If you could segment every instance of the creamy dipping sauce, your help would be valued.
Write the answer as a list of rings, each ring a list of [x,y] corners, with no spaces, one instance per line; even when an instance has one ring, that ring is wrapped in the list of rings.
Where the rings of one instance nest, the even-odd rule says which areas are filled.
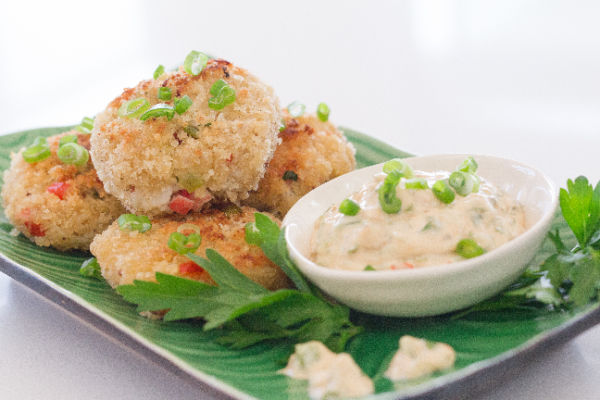
[[[310,399],[360,397],[374,393],[374,385],[370,378],[366,376],[348,353],[332,353],[323,343],[316,341],[295,345],[295,352],[290,358],[286,367],[279,372],[295,379],[308,380],[308,388]]]
[[[395,353],[385,374],[387,378],[394,381],[414,379],[429,375],[433,372],[450,368],[455,364],[456,356],[454,349],[450,346],[444,343],[429,343],[425,340],[409,336],[402,336],[399,341],[399,350]]]
[[[336,204],[317,220],[311,239],[310,258],[317,264],[335,269],[354,270],[363,270],[368,266],[376,270],[403,269],[444,264],[465,260],[456,251],[457,243],[464,238],[472,239],[487,252],[509,241],[526,230],[525,214],[522,206],[482,178],[478,192],[464,196],[457,195],[450,204],[445,204],[434,195],[431,189],[406,189],[403,178],[396,188],[396,196],[402,200],[401,211],[395,214],[388,214],[383,211],[379,202],[377,190],[387,175],[383,173],[375,175],[374,180],[349,197],[360,206],[360,211],[354,216],[342,214]],[[449,178],[450,172],[433,172],[414,171],[414,177],[426,179],[430,188],[436,180]]]

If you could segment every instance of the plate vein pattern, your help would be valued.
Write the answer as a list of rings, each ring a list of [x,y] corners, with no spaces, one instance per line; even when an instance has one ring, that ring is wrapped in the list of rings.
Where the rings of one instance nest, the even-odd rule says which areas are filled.
[[[549,332],[597,307],[593,305],[576,311],[561,313],[549,313],[541,310],[477,313],[458,319],[452,319],[448,316],[417,319],[381,318],[353,312],[353,320],[365,327],[365,332],[351,342],[348,349],[366,373],[374,378],[379,393],[378,398],[418,398],[439,387],[452,385],[465,374],[485,368],[498,359],[516,352]],[[291,399],[306,399],[306,384],[288,379],[277,374],[291,348],[291,344],[284,342],[259,345],[240,351],[223,348],[215,342],[216,332],[203,332],[201,324],[194,321],[167,323],[145,319],[135,312],[135,307],[125,302],[105,283],[79,276],[78,270],[81,262],[90,255],[80,252],[64,253],[37,247],[22,236],[14,237],[9,234],[11,228],[3,214],[0,218],[0,252],[16,263],[40,275],[91,304],[102,312],[117,320],[149,342],[167,351],[194,369],[213,376],[224,383],[256,398]],[[454,370],[418,382],[396,386],[382,377],[390,357],[396,349],[398,338],[405,333],[451,344],[459,356]],[[356,155],[358,167],[374,164],[395,157],[405,157],[410,155],[358,132],[345,128],[341,128],[357,149]],[[50,136],[67,128],[43,128],[0,137],[0,170],[8,168],[11,153],[32,142],[36,136]],[[551,250],[549,243],[545,243],[534,262],[544,259]],[[561,217],[556,217],[555,227],[566,232],[566,225]]]

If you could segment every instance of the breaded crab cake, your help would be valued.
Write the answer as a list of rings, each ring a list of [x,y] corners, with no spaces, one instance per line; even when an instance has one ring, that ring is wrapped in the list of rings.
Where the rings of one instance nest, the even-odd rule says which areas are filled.
[[[353,170],[356,164],[354,155],[356,150],[346,139],[342,133],[329,121],[323,122],[314,114],[305,114],[299,117],[293,118],[286,112],[284,121],[286,127],[278,134],[283,141],[277,148],[264,177],[260,182],[257,190],[250,193],[249,198],[243,203],[261,210],[268,210],[281,216],[285,215],[295,202],[305,194],[320,185],[338,176]]]
[[[92,163],[89,159],[81,166],[65,164],[56,156],[60,138],[76,134],[78,144],[89,149],[89,135],[81,134],[76,131],[70,131],[47,139],[51,155],[41,161],[29,163],[23,157],[24,149],[12,155],[10,168],[4,172],[4,183],[1,193],[6,216],[16,229],[40,246],[50,246],[63,251],[72,249],[87,250],[94,236],[101,232],[121,214],[125,211],[119,201],[105,192],[102,182],[98,178]]]
[[[209,60],[202,72],[196,75],[186,72],[183,67],[176,71],[163,73],[155,79],[143,81],[134,88],[127,89],[109,104],[106,110],[97,116],[91,139],[93,160],[107,191],[117,197],[133,213],[153,216],[176,213],[181,214],[197,210],[212,199],[227,200],[237,203],[248,196],[248,192],[256,188],[279,141],[277,135],[281,117],[277,98],[272,89],[247,71],[224,60]],[[208,103],[216,97],[223,83],[235,92],[235,99],[220,109],[211,108]],[[147,111],[150,106],[164,109]],[[145,111],[135,114],[138,107]],[[192,103],[185,109],[188,99]]]
[[[204,257],[206,249],[211,248],[216,250],[241,272],[254,281],[271,290],[288,287],[290,283],[284,272],[267,258],[258,246],[247,244],[245,240],[245,225],[249,222],[253,222],[255,209],[243,207],[231,211],[212,208],[199,213],[191,213],[184,217],[166,216],[152,219],[150,229],[143,233],[120,228],[118,223],[114,222],[109,228],[95,238],[91,245],[91,252],[97,259],[103,276],[112,287],[131,283],[135,280],[155,281],[155,272],[164,273],[212,283],[211,279],[207,272],[187,258],[168,247],[169,238],[172,233],[179,232],[184,234],[197,233],[201,236],[201,245],[194,253]]]

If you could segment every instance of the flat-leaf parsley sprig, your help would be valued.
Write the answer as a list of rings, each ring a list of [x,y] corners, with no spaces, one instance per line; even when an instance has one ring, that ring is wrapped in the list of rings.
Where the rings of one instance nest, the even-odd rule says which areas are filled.
[[[531,268],[514,284],[498,296],[478,304],[464,311],[454,315],[454,319],[476,311],[485,311],[503,309],[513,309],[546,306],[556,309],[561,309],[573,306],[582,306],[597,298],[600,287],[600,182],[593,187],[586,177],[580,176],[573,180],[568,179],[566,188],[560,188],[559,201],[562,214],[577,242],[575,246],[571,248],[565,244],[558,231],[550,232],[548,236],[555,248],[555,253],[546,258],[540,265]]]
[[[236,348],[244,348],[265,340],[288,338],[296,342],[319,340],[335,351],[342,351],[348,339],[360,332],[361,328],[352,324],[349,319],[349,309],[343,305],[329,303],[320,296],[313,293],[314,288],[309,285],[288,256],[282,230],[266,215],[255,213],[255,222],[246,226],[246,240],[251,244],[259,245],[270,259],[280,266],[298,288],[270,291],[243,275],[215,250],[206,249],[206,258],[190,253],[185,255],[205,270],[218,286],[213,286],[205,283],[162,273],[156,273],[156,282],[136,281],[132,284],[119,286],[116,290],[128,301],[138,305],[137,311],[167,311],[163,321],[170,321],[193,318],[205,319],[204,330],[221,329],[220,343]]]

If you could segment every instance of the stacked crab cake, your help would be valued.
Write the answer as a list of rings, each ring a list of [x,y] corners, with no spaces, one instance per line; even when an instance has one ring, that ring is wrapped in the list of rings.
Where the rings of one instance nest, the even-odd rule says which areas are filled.
[[[156,271],[202,281],[209,283],[214,283],[208,274],[188,258],[172,249],[168,244],[173,234],[191,235],[197,233],[201,238],[194,253],[204,256],[206,249],[215,249],[237,269],[255,282],[271,290],[288,287],[290,283],[282,270],[270,261],[258,246],[247,244],[245,240],[245,224],[254,221],[254,209],[247,207],[230,207],[223,209],[212,208],[199,213],[191,213],[182,218],[164,217],[153,218],[150,228],[144,232],[122,229],[116,221],[92,242],[91,251],[97,259],[103,276],[112,287],[129,284],[136,280],[154,281]]]
[[[195,69],[185,65],[176,71],[157,74],[156,79],[141,82],[134,89],[127,89],[97,116],[91,138],[93,159],[107,191],[116,196],[131,213],[117,220],[91,244],[91,251],[98,261],[103,277],[113,286],[130,283],[134,280],[155,280],[156,271],[211,282],[209,275],[169,244],[176,234],[184,242],[196,234],[199,245],[192,251],[202,256],[207,248],[214,248],[246,276],[270,289],[287,287],[289,282],[285,274],[263,255],[261,248],[245,243],[245,224],[254,220],[255,209],[230,205],[226,210],[215,206],[224,203],[238,203],[256,188],[279,141],[278,134],[281,118],[278,100],[272,89],[246,71],[224,60],[206,60],[206,65]],[[148,228],[130,229],[134,225],[140,223]],[[195,53],[201,63],[202,53]]]
[[[313,114],[306,114],[293,118],[286,112],[284,116],[284,127],[279,134],[282,141],[269,164],[265,175],[256,191],[251,192],[249,198],[243,203],[263,210],[267,210],[275,213],[280,216],[284,216],[294,203],[307,193],[318,186],[338,176],[351,171],[355,168],[355,149],[335,126],[325,118],[320,118]]]
[[[134,88],[126,90],[108,105],[107,109],[98,115],[92,134],[92,157],[107,191],[119,199],[130,212],[152,216],[196,211],[213,199],[226,200],[237,203],[248,196],[248,192],[256,188],[279,141],[277,134],[281,119],[277,98],[271,88],[243,69],[223,60],[209,60],[204,68],[195,75],[182,68],[173,72],[162,73],[157,79],[143,81]]]
[[[87,250],[94,236],[102,231],[117,217],[125,211],[118,200],[105,192],[102,182],[98,179],[93,165],[87,154],[89,147],[89,135],[71,131],[45,139],[41,138],[36,139],[36,145],[12,155],[10,168],[5,171],[2,197],[6,216],[16,229],[40,246],[50,246],[63,251],[72,249]],[[65,144],[79,154],[79,158],[63,158],[70,163],[66,163],[57,156],[59,144]]]

